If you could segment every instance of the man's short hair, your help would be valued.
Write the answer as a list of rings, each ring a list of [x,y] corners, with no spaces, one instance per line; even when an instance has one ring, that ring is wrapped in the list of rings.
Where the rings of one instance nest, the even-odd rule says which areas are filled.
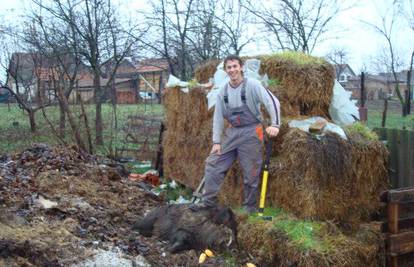
[[[239,56],[235,55],[228,55],[224,60],[224,68],[226,67],[226,63],[229,61],[236,60],[239,62],[240,66],[244,66],[242,65],[244,64],[242,59]]]

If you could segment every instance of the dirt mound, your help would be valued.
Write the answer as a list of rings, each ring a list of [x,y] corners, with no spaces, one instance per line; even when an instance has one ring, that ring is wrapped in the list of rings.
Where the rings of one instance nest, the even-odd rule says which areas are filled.
[[[73,148],[56,147],[52,148],[44,145],[36,145],[20,153],[0,157],[0,229],[0,248],[0,266],[69,266],[85,257],[90,256],[98,249],[110,250],[115,247],[130,256],[143,255],[148,262],[157,266],[172,266],[180,262],[197,263],[198,256],[191,252],[174,255],[163,256],[165,245],[155,239],[142,237],[130,230],[134,221],[149,210],[159,205],[164,199],[158,199],[139,188],[137,184],[121,177],[118,171],[92,156],[83,154]]]

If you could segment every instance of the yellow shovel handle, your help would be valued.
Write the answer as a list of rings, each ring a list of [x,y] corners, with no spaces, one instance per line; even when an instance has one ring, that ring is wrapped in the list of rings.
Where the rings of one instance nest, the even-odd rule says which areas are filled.
[[[261,190],[260,200],[259,207],[259,211],[258,215],[260,216],[264,216],[263,215],[265,204],[266,192],[267,188],[268,172],[268,170],[264,170],[263,173],[262,185]]]

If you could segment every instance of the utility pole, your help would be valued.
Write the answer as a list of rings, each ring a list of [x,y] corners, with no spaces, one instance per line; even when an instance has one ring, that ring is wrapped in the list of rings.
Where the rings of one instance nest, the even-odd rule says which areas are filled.
[[[360,88],[361,86],[360,93],[360,104],[359,111],[360,121],[362,122],[366,122],[367,120],[367,108],[365,105],[366,98],[365,97],[365,76],[364,72],[361,72],[361,83]]]

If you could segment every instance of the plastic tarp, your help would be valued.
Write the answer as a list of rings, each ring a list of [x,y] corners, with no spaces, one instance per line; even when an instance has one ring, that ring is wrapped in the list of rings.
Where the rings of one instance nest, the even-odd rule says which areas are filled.
[[[186,87],[188,86],[188,82],[181,81],[181,80],[173,75],[170,74],[167,82],[166,87]]]
[[[358,109],[356,105],[356,100],[351,100],[350,98],[352,93],[344,89],[339,82],[335,80],[331,102],[329,109],[330,116],[335,123],[336,124],[344,126],[345,125],[349,125],[353,123],[358,119],[359,121],[359,113]]]
[[[293,128],[297,128],[303,131],[308,132],[309,132],[309,127],[314,123],[321,120],[325,121],[328,123],[327,124],[322,130],[322,134],[320,135],[323,135],[329,132],[332,132],[337,134],[342,138],[346,140],[347,140],[346,134],[345,133],[343,129],[339,126],[333,123],[329,123],[324,118],[317,116],[314,117],[312,117],[305,120],[291,120],[289,123],[289,127]]]

